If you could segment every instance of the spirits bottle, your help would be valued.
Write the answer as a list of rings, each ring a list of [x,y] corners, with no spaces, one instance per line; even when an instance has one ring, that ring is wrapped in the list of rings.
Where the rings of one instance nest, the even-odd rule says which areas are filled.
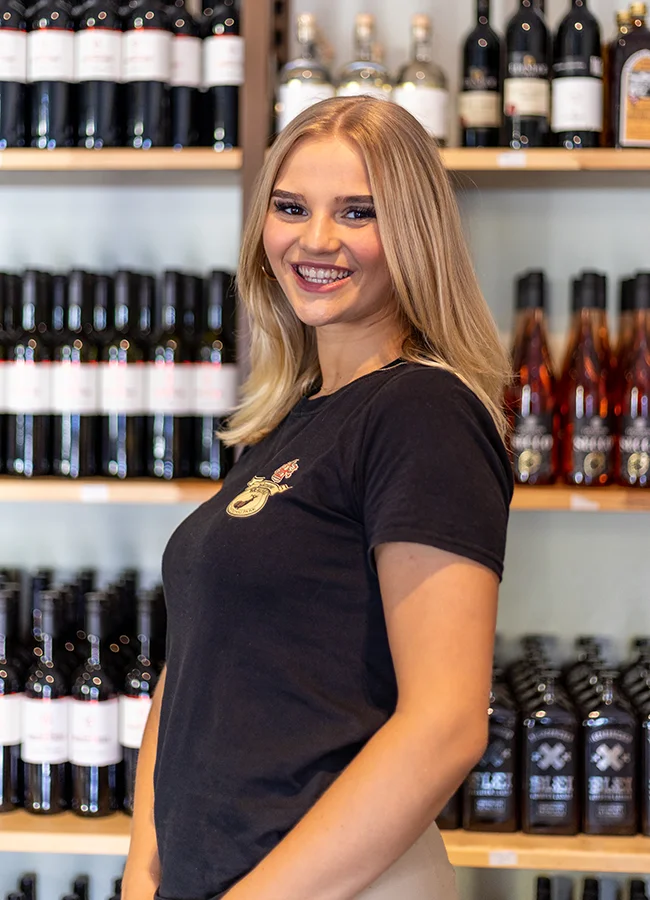
[[[490,26],[490,0],[476,0],[476,24],[464,42],[459,107],[462,147],[490,147],[499,145],[502,120],[502,61],[504,46],[501,39]]]
[[[337,95],[347,97],[366,95],[378,99],[390,99],[392,87],[389,73],[384,65],[375,61],[373,51],[376,40],[375,34],[376,30],[375,17],[369,14],[358,14],[355,20],[355,59],[342,69],[338,78]]]
[[[276,119],[276,132],[280,132],[297,116],[312,105],[336,95],[329,72],[319,61],[317,51],[317,29],[316,20],[313,14],[304,14],[297,17],[297,35],[300,51],[298,58],[288,63],[281,70],[278,83],[277,100],[275,107]]]
[[[639,273],[634,281],[631,299],[634,308],[631,345],[621,361],[620,371],[622,388],[617,467],[617,478],[620,484],[629,487],[650,487],[650,273]]]
[[[626,35],[620,35],[615,47],[612,60],[612,122],[614,133],[614,145],[618,147],[650,147],[650,93],[647,87],[647,75],[650,68],[650,32],[646,25],[647,7],[646,3],[634,3],[629,7],[632,18],[632,28]]]
[[[440,67],[432,61],[432,31],[431,20],[427,15],[414,15],[412,22],[412,59],[399,73],[393,95],[394,102],[406,109],[422,124],[441,146],[445,145],[448,139],[449,123],[449,95],[446,76]]]

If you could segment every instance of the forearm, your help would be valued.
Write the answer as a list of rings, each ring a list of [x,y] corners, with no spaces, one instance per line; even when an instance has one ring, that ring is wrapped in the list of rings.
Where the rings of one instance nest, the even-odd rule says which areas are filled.
[[[301,821],[257,867],[227,894],[227,900],[349,900],[375,880],[412,845],[433,821],[481,752],[481,735],[469,735],[456,716],[453,723],[418,722],[418,717],[397,713],[374,737]]]

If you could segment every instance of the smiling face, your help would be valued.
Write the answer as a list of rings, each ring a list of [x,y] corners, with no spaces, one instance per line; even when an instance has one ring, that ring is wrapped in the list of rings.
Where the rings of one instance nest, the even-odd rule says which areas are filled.
[[[263,237],[264,247],[272,270],[298,318],[306,325],[319,327],[341,325],[370,324],[393,316],[396,308],[389,271],[380,239],[368,175],[363,159],[354,146],[342,140],[310,138],[299,142],[287,158],[279,173],[266,220]]]

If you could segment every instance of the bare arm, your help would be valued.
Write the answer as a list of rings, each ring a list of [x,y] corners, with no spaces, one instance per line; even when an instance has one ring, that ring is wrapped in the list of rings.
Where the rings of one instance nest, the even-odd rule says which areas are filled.
[[[293,830],[251,873],[226,894],[229,900],[350,900],[388,869],[428,827],[484,751],[487,738],[487,721],[498,588],[498,578],[486,568],[450,553],[413,543],[390,543],[377,548],[376,560],[399,693],[396,712]]]
[[[122,896],[123,900],[152,900],[159,885],[160,870],[153,815],[154,793],[153,777],[156,755],[162,698],[166,673],[164,668],[155,690],[138,758],[135,792],[134,813],[132,822],[130,847],[123,880]]]

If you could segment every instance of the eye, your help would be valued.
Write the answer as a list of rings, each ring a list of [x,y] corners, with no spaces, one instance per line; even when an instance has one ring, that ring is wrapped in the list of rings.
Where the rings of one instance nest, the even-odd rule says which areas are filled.
[[[276,211],[290,216],[300,215],[305,212],[304,208],[290,201],[286,201],[274,200],[274,206]]]
[[[355,207],[347,210],[344,214],[344,218],[350,219],[353,221],[361,221],[376,218],[376,212],[374,207]]]

